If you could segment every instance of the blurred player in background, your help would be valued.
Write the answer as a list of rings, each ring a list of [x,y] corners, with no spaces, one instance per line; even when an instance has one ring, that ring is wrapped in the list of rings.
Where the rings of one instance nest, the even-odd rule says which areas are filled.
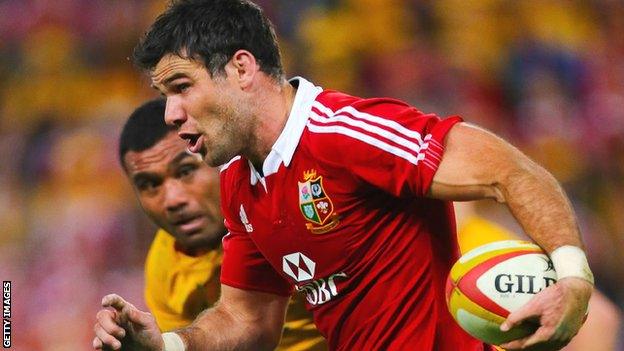
[[[156,99],[148,102],[136,109],[126,122],[120,138],[119,149],[120,161],[145,212],[160,227],[150,247],[145,266],[145,301],[162,331],[169,331],[187,326],[205,309],[213,305],[219,298],[219,277],[222,257],[221,240],[226,231],[223,225],[219,199],[219,172],[202,161],[200,155],[188,152],[185,142],[177,136],[175,129],[164,124],[165,99]],[[327,348],[323,337],[319,335],[299,296],[292,300],[279,350],[323,350]]]
[[[594,290],[589,303],[589,316],[577,335],[563,350],[568,351],[582,351],[589,350],[616,351],[618,338],[622,317],[618,307],[598,290]],[[478,202],[458,202],[454,204],[456,214],[458,239],[461,252],[465,253],[476,247],[495,241],[522,239],[511,231],[481,216],[477,209]]]
[[[201,153],[206,163],[213,166],[224,164],[221,174],[222,208],[229,234],[224,238],[220,301],[201,315],[187,328],[162,334],[152,317],[115,294],[103,297],[102,305],[109,308],[98,312],[93,343],[95,349],[128,347],[139,350],[253,350],[274,348],[279,340],[289,298],[295,289],[305,293],[317,327],[334,350],[482,350],[491,348],[468,335],[453,321],[445,305],[444,290],[447,272],[459,256],[451,201],[491,198],[506,204],[530,237],[551,255],[560,280],[536,295],[529,304],[511,314],[501,328],[505,330],[528,319],[540,319],[540,326],[533,335],[502,345],[515,350],[535,346],[551,349],[561,348],[579,331],[593,287],[593,276],[587,264],[574,213],[564,193],[551,175],[503,140],[482,129],[463,123],[459,117],[442,119],[391,99],[363,99],[318,87],[301,77],[286,81],[273,27],[256,4],[242,0],[187,1],[177,1],[158,18],[135,52],[135,63],[150,72],[153,86],[167,97],[166,119],[188,143],[189,150]]]

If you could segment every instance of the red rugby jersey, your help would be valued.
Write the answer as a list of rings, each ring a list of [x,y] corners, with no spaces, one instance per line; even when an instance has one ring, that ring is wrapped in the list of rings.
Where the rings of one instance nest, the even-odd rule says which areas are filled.
[[[484,345],[466,334],[452,319],[445,305],[444,286],[448,271],[459,255],[451,203],[424,198],[441,158],[444,137],[450,128],[462,119],[455,117],[442,120],[434,115],[425,114],[399,101],[388,99],[363,99],[332,91],[324,91],[301,78],[291,81],[299,86],[292,110],[284,129],[264,163],[262,178],[246,158],[236,157],[222,168],[221,178],[223,213],[230,233],[224,239],[224,255],[221,278],[222,283],[237,288],[288,295],[294,290],[304,293],[319,330],[327,337],[331,350],[483,350]]]

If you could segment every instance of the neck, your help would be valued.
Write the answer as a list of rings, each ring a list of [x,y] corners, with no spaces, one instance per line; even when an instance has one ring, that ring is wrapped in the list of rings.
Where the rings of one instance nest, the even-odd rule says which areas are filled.
[[[244,154],[250,161],[258,171],[262,172],[262,165],[272,148],[284,128],[293,105],[296,93],[296,89],[285,80],[277,84],[273,81],[266,82],[259,90],[254,101],[256,105],[256,121],[253,132],[252,139],[249,144],[249,149]]]
[[[198,257],[205,254],[211,250],[211,248],[207,247],[195,248],[191,249],[184,246],[177,241],[175,241],[174,247],[176,251],[177,251],[187,256],[194,257]]]

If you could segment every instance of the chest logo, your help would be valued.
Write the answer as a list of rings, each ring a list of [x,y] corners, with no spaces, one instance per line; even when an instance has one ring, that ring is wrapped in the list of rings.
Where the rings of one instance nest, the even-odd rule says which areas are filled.
[[[304,182],[298,182],[299,196],[299,206],[304,218],[310,223],[306,223],[306,228],[314,234],[323,234],[335,228],[339,223],[339,216],[334,211],[333,203],[327,194],[323,186],[323,177],[317,175],[315,170],[304,171]]]

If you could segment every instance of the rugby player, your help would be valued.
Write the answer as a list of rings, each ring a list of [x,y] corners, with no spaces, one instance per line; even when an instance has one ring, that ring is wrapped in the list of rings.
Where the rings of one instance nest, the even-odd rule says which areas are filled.
[[[189,152],[184,141],[177,136],[175,130],[164,123],[165,99],[156,99],[143,104],[132,113],[124,125],[119,142],[119,156],[121,164],[143,209],[152,221],[160,227],[150,247],[145,264],[145,300],[160,329],[165,332],[188,326],[199,313],[216,302],[219,296],[219,277],[222,256],[221,239],[225,233],[219,200],[219,172],[202,161],[200,155]],[[300,297],[291,301],[279,350],[297,351],[302,350],[327,350],[324,339],[317,331]]]

